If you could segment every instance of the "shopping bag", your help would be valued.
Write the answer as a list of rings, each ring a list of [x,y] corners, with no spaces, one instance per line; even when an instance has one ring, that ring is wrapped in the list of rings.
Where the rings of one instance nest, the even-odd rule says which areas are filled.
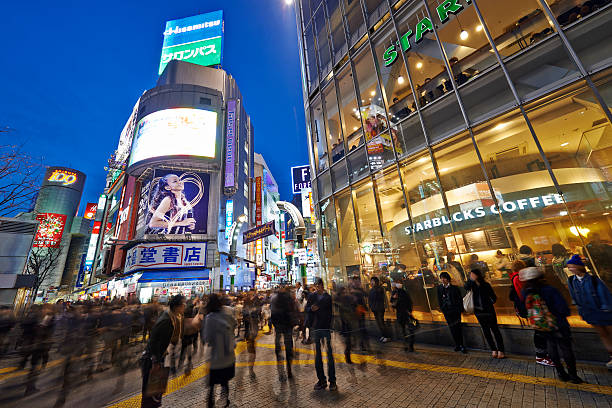
[[[148,380],[145,392],[145,396],[155,396],[160,395],[165,393],[167,388],[169,373],[169,368],[154,363],[150,371]]]
[[[474,313],[474,306],[473,291],[468,291],[466,295],[464,296],[463,301],[463,306],[465,313],[471,314]]]

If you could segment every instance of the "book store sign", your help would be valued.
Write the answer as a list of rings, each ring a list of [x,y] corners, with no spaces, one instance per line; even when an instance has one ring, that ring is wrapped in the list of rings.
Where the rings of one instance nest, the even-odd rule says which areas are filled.
[[[410,40],[412,36],[415,45],[419,43],[423,40],[425,34],[434,30],[434,24],[430,18],[424,17],[415,25],[414,30],[410,29],[400,37],[399,41],[387,48],[383,54],[384,66],[386,67],[391,65],[396,61],[398,54],[398,46],[404,52],[408,51],[411,47]],[[450,14],[457,15],[464,10],[464,5],[458,0],[445,0],[436,7],[436,14],[441,24],[446,24],[449,20]],[[463,0],[466,4],[470,4],[472,0]]]
[[[410,235],[413,231],[418,232],[450,224],[452,220],[457,223],[485,217],[488,215],[497,215],[501,213],[509,213],[542,207],[545,207],[564,203],[562,197],[556,193],[544,196],[539,196],[503,202],[501,208],[494,204],[486,207],[480,206],[473,209],[469,209],[456,212],[451,215],[450,220],[447,216],[438,217],[423,221],[414,223],[412,228],[408,226],[404,228],[406,235]]]

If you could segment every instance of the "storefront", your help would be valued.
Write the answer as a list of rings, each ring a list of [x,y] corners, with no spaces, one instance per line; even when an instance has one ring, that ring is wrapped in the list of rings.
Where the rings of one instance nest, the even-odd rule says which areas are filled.
[[[391,1],[365,1],[366,5],[325,2],[315,10],[301,7],[300,28],[303,35],[308,128],[317,216],[322,275],[342,286],[350,276],[360,276],[365,286],[371,276],[380,276],[385,283],[402,279],[411,295],[420,319],[442,321],[435,290],[441,271],[451,272],[455,284],[462,285],[471,267],[482,268],[498,295],[497,311],[503,323],[519,324],[509,300],[508,264],[530,252],[550,283],[561,290],[568,301],[566,260],[573,254],[584,256],[590,270],[612,286],[612,126],[612,74],[609,45],[594,46],[612,34],[612,4],[604,2],[570,18],[568,13],[577,3],[523,0],[499,6],[494,0],[457,1],[460,7],[448,13],[440,9],[440,1]],[[571,325],[587,326],[572,309]]]
[[[136,287],[136,293],[141,303],[148,303],[155,300],[161,303],[166,303],[171,296],[181,294],[187,298],[198,297],[210,293],[210,282],[209,278],[210,272],[208,269],[193,269],[180,271],[172,270],[161,270],[145,272],[139,277]]]

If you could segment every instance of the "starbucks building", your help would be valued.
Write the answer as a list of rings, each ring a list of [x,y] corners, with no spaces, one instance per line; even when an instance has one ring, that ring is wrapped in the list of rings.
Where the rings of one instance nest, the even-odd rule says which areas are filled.
[[[302,0],[297,2],[306,114],[323,278],[343,285],[353,275],[360,276],[365,286],[371,276],[403,280],[413,299],[418,316],[425,322],[443,322],[434,288],[440,272],[449,270],[456,284],[462,285],[466,272],[475,266],[484,269],[499,298],[496,306],[500,322],[511,326],[520,324],[507,297],[511,286],[507,270],[513,260],[531,256],[545,272],[547,281],[560,289],[568,301],[566,260],[574,253],[585,257],[591,271],[612,285],[612,111],[612,3],[608,0],[521,0],[501,2],[497,0]],[[571,325],[578,330],[588,327],[572,308]]]

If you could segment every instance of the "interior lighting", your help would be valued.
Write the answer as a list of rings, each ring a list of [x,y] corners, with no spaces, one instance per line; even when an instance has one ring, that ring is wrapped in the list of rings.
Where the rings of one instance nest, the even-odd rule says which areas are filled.
[[[477,25],[475,29],[476,32],[478,32],[482,31],[483,27],[482,25]]]
[[[421,69],[423,67],[423,63],[420,61],[416,63],[416,67],[417,69]]]
[[[569,145],[569,142],[565,142],[561,144],[561,147],[564,147]]]
[[[492,130],[497,131],[504,129],[506,126],[507,128],[508,123],[502,122],[500,123],[499,123],[495,126],[494,126]]]
[[[560,216],[564,216],[568,215],[568,212],[564,210],[562,211],[560,211]]]
[[[467,31],[466,30],[462,30],[460,34],[460,38],[461,40],[465,40],[467,39],[469,35]]]
[[[579,235],[586,236],[587,236],[591,229],[573,226],[571,227],[570,228],[570,232],[576,236],[581,236]]]
[[[358,130],[358,128],[356,125],[353,129],[354,131]]]
[[[404,76],[399,76],[397,80],[398,84],[403,84],[405,81],[403,77]]]
[[[293,4],[293,0],[285,0],[285,4],[287,5],[291,5]]]
[[[370,92],[372,93],[370,93],[373,98],[376,94],[376,91],[374,90],[372,91]]]

